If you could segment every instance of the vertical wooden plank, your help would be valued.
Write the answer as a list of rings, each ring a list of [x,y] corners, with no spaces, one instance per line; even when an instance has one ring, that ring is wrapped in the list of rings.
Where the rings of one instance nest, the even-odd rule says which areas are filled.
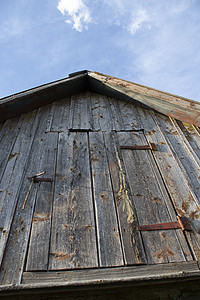
[[[173,119],[170,120],[169,117],[164,116],[154,112],[153,117],[155,118],[158,125],[162,131],[163,134],[175,155],[178,164],[182,170],[182,171],[188,179],[193,190],[199,200],[200,205],[200,181],[197,175],[199,173],[200,175],[200,161],[194,152],[192,148],[185,138],[185,137],[180,130]]]
[[[87,133],[83,132],[76,133],[72,132],[70,133],[59,133],[58,156],[56,174],[55,190],[53,210],[52,229],[51,244],[49,262],[49,269],[52,270],[61,269],[98,267],[94,214],[92,194],[89,155],[88,140]]]
[[[10,119],[5,122],[0,132],[0,181],[2,177],[6,166],[8,161],[14,144],[18,134],[20,126],[21,126],[20,117],[15,117],[17,118]]]
[[[107,97],[106,96],[102,96],[93,94],[91,96],[91,101],[92,105],[91,109],[93,120],[93,130],[98,131],[98,130],[105,131],[111,131],[114,129],[113,124],[111,110],[109,102]]]
[[[90,116],[89,117],[90,109],[90,97],[87,96],[87,94],[79,94],[81,95],[73,96],[71,100],[70,119],[71,124],[69,125],[69,129],[78,130],[89,130],[91,129]]]
[[[122,155],[125,165],[132,194],[134,195],[134,202],[139,222],[139,225],[144,225],[162,223],[171,221],[171,218],[168,212],[165,202],[170,201],[170,199],[163,199],[167,195],[162,194],[160,186],[152,165],[148,157],[152,154],[146,150],[128,150],[122,149]],[[184,261],[186,260],[184,252],[182,250],[181,246],[174,230],[169,230],[165,231],[160,230],[156,231],[146,231],[142,232],[142,236],[147,256],[148,263],[158,263],[167,262]],[[143,134],[138,132],[131,133],[129,132],[118,133],[118,135],[120,146],[133,145],[145,145],[145,140]],[[172,221],[176,221],[176,217],[175,219]]]
[[[140,116],[141,121],[145,129],[145,135],[148,141],[156,144],[158,150],[153,153],[155,159],[167,188],[176,210],[178,214],[186,216],[191,222],[193,227],[194,232],[185,232],[186,235],[197,259],[200,259],[200,239],[199,235],[200,229],[199,222],[200,212],[197,198],[191,188],[186,177],[185,176],[177,163],[176,159],[168,143],[159,127],[156,122],[152,117],[149,110],[138,108],[138,112]],[[183,250],[185,247],[183,244]]]
[[[108,267],[119,266],[123,265],[123,258],[117,219],[115,205],[109,171],[103,136],[102,132],[93,132],[89,134],[91,158],[91,166],[93,183],[94,199],[96,213],[97,223],[97,233],[98,243],[100,262],[100,267]]]
[[[200,159],[200,135],[198,130],[197,127],[193,126],[194,125],[188,124],[177,120],[175,121],[178,127],[179,127],[185,138],[192,148],[198,158]]]
[[[124,131],[137,130],[141,129],[139,121],[137,117],[137,112],[136,107],[133,103],[121,101],[118,101],[122,120],[123,122],[123,129]]]
[[[53,104],[55,107],[53,118],[51,126],[51,131],[59,131],[57,132],[65,131],[68,129],[69,117],[70,109],[70,105],[71,99],[69,98],[65,98],[65,99],[53,103]]]
[[[119,107],[118,100],[113,98],[109,98],[109,102],[111,110],[113,123],[113,130],[117,131],[121,131],[125,129],[124,128],[123,121],[121,116]]]
[[[34,213],[32,223],[29,247],[28,251],[26,267],[26,271],[47,270],[48,262],[50,240],[51,228],[51,224],[52,210],[54,189],[55,175],[56,160],[58,137],[58,133],[52,132],[48,133],[46,154],[43,160],[44,168],[49,179],[50,177],[53,181],[52,183],[48,182],[41,182],[40,187],[37,193]]]
[[[45,133],[48,115],[49,113],[49,107],[45,107],[40,109],[39,110],[39,120],[34,140],[33,142],[28,160],[27,167],[24,174],[24,180],[19,188],[20,192],[19,191],[18,201],[15,214],[13,221],[10,235],[8,241],[6,250],[1,269],[0,278],[0,284],[18,284],[20,283],[25,261],[29,239],[33,213],[37,194],[40,184],[34,182],[26,204],[24,209],[22,209],[26,195],[30,185],[30,181],[26,178],[45,170],[44,159],[48,150],[51,145],[48,140],[49,135]]]
[[[138,224],[138,220],[135,209],[132,196],[125,169],[123,160],[122,159],[116,134],[114,133],[104,133],[107,154],[112,184],[115,200],[118,216],[120,231],[122,239],[122,244],[125,260],[125,264],[129,265],[136,264],[142,264],[147,262],[145,253],[142,241],[141,236],[137,229]]]
[[[36,117],[36,111],[26,114],[21,116],[21,127],[16,140],[13,148],[10,154],[8,162],[0,184],[0,227],[3,229],[0,233],[0,265],[2,260],[10,230],[15,209],[19,192],[25,169],[28,157],[32,143],[38,123],[38,119]]]

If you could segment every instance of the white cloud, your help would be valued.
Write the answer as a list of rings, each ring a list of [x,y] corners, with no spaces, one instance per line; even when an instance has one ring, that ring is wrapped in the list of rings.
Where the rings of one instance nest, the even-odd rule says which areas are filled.
[[[144,9],[139,9],[136,14],[132,19],[131,23],[127,26],[128,31],[133,35],[140,29],[143,23],[147,21],[149,17],[147,11]]]
[[[91,22],[92,20],[89,9],[84,3],[82,0],[60,0],[57,7],[60,12],[64,15],[67,13],[70,17],[70,18],[66,20],[66,23],[73,24],[73,28],[78,31],[80,32],[84,29],[83,28],[87,29],[87,24]]]

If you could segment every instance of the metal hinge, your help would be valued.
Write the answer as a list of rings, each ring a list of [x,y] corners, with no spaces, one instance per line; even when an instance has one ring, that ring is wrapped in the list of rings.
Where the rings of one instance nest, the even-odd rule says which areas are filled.
[[[157,151],[157,148],[155,144],[150,142],[149,143],[148,145],[140,145],[124,146],[120,146],[121,149],[125,149],[136,150],[150,150]]]
[[[177,216],[177,221],[172,222],[168,222],[156,224],[152,224],[146,225],[138,226],[138,230],[141,231],[146,231],[161,230],[178,229],[186,230],[187,231],[191,231],[192,229],[187,218],[183,216]]]
[[[29,194],[30,194],[33,183],[44,182],[51,182],[54,180],[50,178],[37,178],[40,176],[46,173],[46,171],[44,171],[42,172],[37,174],[31,177],[27,177],[27,179],[31,181],[24,201],[22,208],[22,210],[24,210]]]

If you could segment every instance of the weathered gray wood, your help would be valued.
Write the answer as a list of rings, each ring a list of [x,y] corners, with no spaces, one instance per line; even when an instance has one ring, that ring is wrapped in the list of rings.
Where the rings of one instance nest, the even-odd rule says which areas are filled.
[[[37,193],[34,213],[32,221],[32,225],[28,253],[27,257],[26,270],[47,270],[48,262],[50,240],[51,230],[51,223],[53,199],[55,178],[55,174],[56,160],[58,137],[58,133],[50,132],[52,133],[48,133],[47,140],[47,145],[45,157],[43,158],[44,166],[46,172],[44,176],[47,176],[53,180],[52,182],[41,182],[40,187]]]
[[[36,113],[35,111],[22,116],[21,119],[22,124],[13,148],[9,157],[9,160],[5,169],[0,186],[0,227],[3,229],[0,233],[0,264],[1,264],[7,240],[9,235],[13,217],[17,201],[17,199],[20,189],[24,174],[24,169],[26,166],[27,160],[30,150],[35,133],[38,121],[37,118],[35,120]]]
[[[137,130],[141,129],[140,124],[137,117],[137,113],[135,105],[133,103],[121,101],[118,101],[120,112],[123,123],[123,130],[127,131],[132,130]]]
[[[93,130],[96,131],[100,131],[98,130],[105,131],[112,131],[114,128],[112,117],[111,110],[108,99],[106,96],[102,96],[94,94],[92,94],[91,97],[91,108],[93,124]]]
[[[97,224],[97,234],[99,253],[100,266],[108,267],[124,265],[119,232],[115,205],[109,171],[103,136],[102,132],[93,132],[89,134],[91,161],[91,165],[93,184],[94,201],[95,205]]]
[[[133,198],[130,189],[125,170],[124,163],[122,159],[117,138],[115,133],[104,133],[105,141],[106,146],[110,172],[112,183],[113,191],[118,215],[119,225],[122,240],[122,244],[125,260],[126,265],[146,263],[146,258],[140,233],[137,231],[138,221],[133,201]]]
[[[69,125],[69,129],[78,130],[89,130],[91,129],[90,114],[90,105],[91,107],[90,101],[90,97],[87,96],[87,94],[81,94],[77,96],[73,96],[71,99],[71,101],[70,118],[69,116],[70,121]]]
[[[130,267],[110,268],[97,269],[79,270],[64,271],[54,272],[24,272],[23,277],[22,284],[35,284],[43,282],[43,284],[63,282],[70,283],[79,282],[80,284],[81,281],[86,282],[99,280],[103,280],[105,282],[122,282],[136,280],[140,280],[160,278],[165,278],[163,277],[168,276],[168,278],[184,276],[184,275],[196,272],[196,274],[200,273],[198,266],[196,261],[192,261],[188,262],[184,262],[163,264],[151,265],[143,265]]]
[[[49,264],[49,269],[51,270],[73,268],[81,268],[98,267],[95,228],[94,214],[93,205],[89,157],[88,140],[87,133],[73,133],[61,133],[59,136],[59,140],[57,166],[53,212],[52,231]]]
[[[60,101],[52,103],[55,107],[55,109],[54,114],[51,126],[51,131],[66,131],[68,128],[69,119],[70,107],[71,98],[67,98]]]
[[[159,127],[153,119],[148,110],[144,109],[138,108],[139,115],[142,123],[145,129],[145,134],[148,141],[156,144],[158,150],[153,153],[155,159],[161,173],[164,181],[166,185],[175,208],[178,214],[187,216],[192,223],[194,232],[186,232],[186,235],[197,259],[200,259],[200,239],[198,233],[200,229],[198,218],[199,218],[199,214],[198,200],[193,192],[190,187],[187,179],[180,168],[175,158],[174,154],[169,146],[167,141],[164,137]],[[194,220],[190,216],[195,214],[197,216]],[[185,247],[183,244],[183,250]]]
[[[19,120],[21,118],[17,117],[16,118],[7,120],[2,128],[0,132],[0,181],[1,179],[8,161],[14,144],[18,134],[21,123]]]
[[[148,157],[152,154],[146,150],[128,150],[122,149],[122,156],[125,164],[126,170],[129,180],[130,187],[132,192],[139,222],[139,225],[144,225],[162,223],[171,221],[165,202],[166,201],[171,201],[168,199],[164,200],[163,195],[160,190],[159,184]],[[141,232],[147,257],[148,263],[156,263],[180,261],[185,261],[185,256],[182,250],[174,230],[160,231]],[[124,132],[118,134],[120,146],[131,145],[142,145],[146,142],[142,133],[136,133]]]
[[[5,122],[0,122],[0,133],[2,128],[4,126]]]
[[[174,120],[167,117],[158,113],[154,113],[153,115],[158,125],[161,129],[163,134],[167,140],[172,150],[175,154],[176,158],[178,164],[189,181],[192,188],[196,195],[199,200],[200,205],[200,181],[197,174],[200,174],[200,161],[185,137],[182,132],[179,128]]]
[[[193,125],[189,124],[176,120],[176,123],[180,129],[183,134],[184,134],[185,138],[188,142],[199,159],[200,159],[200,136],[199,129]]]
[[[109,98],[109,102],[111,110],[112,117],[113,123],[113,130],[117,131],[121,131],[124,130],[124,126],[120,111],[119,107],[118,100],[114,98]]]
[[[48,150],[50,140],[48,140],[49,136],[45,132],[47,119],[49,112],[49,107],[44,107],[41,109],[39,109],[39,120],[37,129],[35,137],[33,142],[28,160],[27,167],[24,173],[24,179],[21,185],[15,214],[12,225],[10,236],[7,244],[7,248],[4,256],[0,276],[0,280],[1,284],[19,284],[21,280],[22,273],[24,268],[24,263],[27,250],[31,226],[33,213],[34,209],[35,201],[40,184],[34,183],[24,210],[22,208],[27,192],[30,182],[27,178],[39,173],[40,172],[45,170],[44,159]],[[54,152],[54,146],[52,150]]]

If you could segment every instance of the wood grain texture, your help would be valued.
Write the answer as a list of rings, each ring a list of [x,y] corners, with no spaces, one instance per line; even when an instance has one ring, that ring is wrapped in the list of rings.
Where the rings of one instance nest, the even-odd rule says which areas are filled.
[[[74,96],[71,99],[71,104],[69,120],[69,129],[78,130],[90,130],[91,128],[91,116],[90,109],[91,111],[90,97],[87,96],[87,94],[80,94],[82,95]]]
[[[1,179],[7,164],[11,152],[16,139],[21,125],[20,118],[21,117],[15,117],[17,118],[7,120],[1,129],[0,134],[0,181]]]
[[[163,200],[164,196],[161,192],[160,186],[153,169],[149,157],[152,153],[147,150],[128,150],[122,149],[122,156],[125,164],[126,170],[130,185],[131,191],[133,195],[134,201],[139,222],[139,225],[144,225],[161,223],[171,221],[165,202],[166,201],[170,201],[169,199]],[[185,257],[174,230],[161,231],[141,232],[147,257],[148,263],[156,263],[180,261],[185,261]],[[118,133],[118,137],[120,146],[129,145],[141,145],[145,143],[143,133],[124,133]],[[176,222],[176,219],[172,220]]]
[[[177,125],[175,120],[171,119],[171,120],[167,117],[154,112],[154,117],[158,125],[161,129],[163,134],[166,139],[172,150],[175,154],[177,163],[188,180],[200,204],[200,180],[196,174],[200,174],[200,160],[193,150],[189,143],[182,132]]]
[[[191,222],[193,227],[194,233],[190,232],[186,232],[186,235],[197,259],[200,258],[200,241],[198,232],[200,228],[198,218],[190,218],[195,214],[197,217],[199,214],[198,199],[196,197],[190,186],[187,178],[180,168],[172,151],[160,128],[152,117],[148,110],[138,108],[139,115],[142,123],[145,128],[145,135],[148,141],[156,144],[158,151],[155,151],[153,154],[169,193],[177,213],[186,216]],[[183,251],[185,251],[186,244],[182,244]]]
[[[87,133],[73,133],[63,133],[59,134],[58,154],[56,176],[55,190],[53,210],[52,228],[51,245],[50,249],[49,268],[51,270],[62,269],[79,268],[98,267],[96,242],[94,213],[93,206],[91,182],[89,158],[88,140]]]
[[[196,274],[200,273],[196,260],[189,262],[184,262],[163,264],[151,265],[145,265],[115,268],[90,269],[86,270],[61,271],[57,272],[24,272],[23,277],[22,284],[35,284],[43,282],[44,284],[53,283],[63,282],[71,284],[75,282],[80,283],[81,281],[85,283],[91,281],[101,280],[105,282],[113,282],[138,281],[149,279],[163,278],[168,279],[165,277],[171,278],[174,276],[180,277],[192,273],[196,272]]]
[[[33,213],[34,209],[35,202],[40,184],[34,183],[29,196],[24,211],[22,208],[27,192],[30,182],[27,178],[33,176],[33,175],[45,170],[44,159],[46,155],[47,150],[49,146],[48,136],[45,132],[46,127],[46,123],[49,111],[49,107],[45,107],[39,110],[39,116],[38,124],[34,140],[31,149],[26,168],[24,174],[24,179],[21,184],[20,191],[18,197],[18,201],[15,214],[12,225],[10,236],[7,245],[7,249],[3,261],[0,276],[0,280],[1,284],[19,284],[21,280],[28,245]]]
[[[35,111],[22,116],[21,119],[22,124],[12,150],[10,154],[9,159],[0,183],[0,226],[2,229],[0,237],[0,264],[1,264],[4,252],[10,231],[11,226],[13,218],[20,189],[24,176],[24,170],[26,166],[28,157],[35,134],[36,128],[37,128],[38,118],[34,116],[37,116]]]
[[[91,166],[93,185],[94,200],[96,213],[97,223],[97,234],[99,253],[100,266],[107,267],[119,266],[124,265],[122,252],[117,218],[115,205],[110,177],[106,152],[103,138],[103,134],[100,132],[89,133]]]
[[[46,172],[44,176],[47,176],[53,180],[52,182],[44,182],[38,183],[39,187],[36,198],[36,202],[32,221],[32,225],[29,246],[26,265],[26,270],[47,270],[48,264],[49,249],[51,232],[51,227],[52,207],[54,191],[55,176],[56,158],[57,153],[58,133],[52,132],[48,132],[46,139],[46,143],[45,156],[43,159],[44,168],[45,172]]]
[[[98,130],[105,131],[112,131],[114,128],[111,111],[111,109],[108,98],[106,96],[102,96],[94,94],[92,94],[91,97],[91,109],[93,126],[93,130],[96,131],[100,131]]]
[[[198,128],[196,126],[189,124],[176,120],[175,121],[176,123],[182,133],[187,141],[190,145],[192,149],[198,158],[200,159],[200,132]]]
[[[137,264],[142,264],[147,262],[140,233],[137,231],[138,221],[137,216],[127,176],[125,169],[124,163],[121,156],[119,145],[117,137],[115,133],[104,133],[105,142],[112,184],[114,194],[118,217],[119,222],[119,226],[122,240],[122,244],[124,255],[126,265]]]
[[[113,126],[113,130],[117,131],[121,131],[124,130],[124,125],[120,111],[118,100],[113,98],[109,98],[109,103],[111,110]]]
[[[121,118],[123,122],[123,129],[121,129],[126,131],[133,130],[137,130],[141,129],[139,121],[137,117],[137,113],[136,108],[134,104],[129,102],[118,101],[121,117]]]

